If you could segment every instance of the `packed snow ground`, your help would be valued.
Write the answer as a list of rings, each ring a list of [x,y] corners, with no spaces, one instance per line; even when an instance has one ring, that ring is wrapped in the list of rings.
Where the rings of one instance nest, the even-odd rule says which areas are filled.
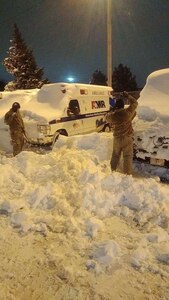
[[[111,173],[109,163],[112,151],[112,133],[94,133],[89,135],[69,137],[60,136],[52,151],[39,154],[27,149],[14,158],[4,153],[7,142],[2,134],[0,144],[4,146],[0,159],[0,254],[1,265],[0,280],[0,300],[96,300],[132,299],[141,300],[169,300],[169,185],[161,184],[159,178],[165,172],[168,176],[168,169],[153,167],[134,162],[134,177],[121,174],[121,164],[118,172]],[[163,114],[158,111],[158,116],[152,119],[152,108],[140,108],[134,123],[134,127],[139,129],[142,123],[142,135],[148,138],[146,128],[157,129],[160,122],[167,125],[167,116],[163,119]],[[148,89],[153,86],[154,81],[150,80],[144,89]],[[10,147],[7,152],[11,151]]]
[[[140,178],[138,172],[136,177],[127,176],[117,172],[111,173],[108,159],[111,155],[112,145],[112,136],[108,133],[99,134],[95,133],[86,136],[68,137],[60,137],[53,150],[45,155],[37,154],[30,151],[24,151],[14,158],[1,157],[1,162],[0,197],[1,227],[0,231],[1,247],[1,294],[0,299],[44,299],[79,299],[169,299],[169,222],[169,186],[160,184],[158,178]]]

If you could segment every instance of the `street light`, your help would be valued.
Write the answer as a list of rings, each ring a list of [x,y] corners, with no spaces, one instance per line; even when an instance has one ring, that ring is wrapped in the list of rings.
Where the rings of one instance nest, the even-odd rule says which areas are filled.
[[[107,0],[107,70],[108,86],[111,86],[112,88],[112,0]]]
[[[74,82],[75,80],[75,78],[71,76],[70,76],[66,79],[70,82]]]

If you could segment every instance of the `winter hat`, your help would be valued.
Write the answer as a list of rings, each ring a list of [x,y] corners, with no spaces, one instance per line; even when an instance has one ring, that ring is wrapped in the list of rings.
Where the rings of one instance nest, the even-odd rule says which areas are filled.
[[[20,104],[18,102],[14,102],[12,105],[12,109],[13,111],[17,111],[20,107]]]
[[[19,103],[18,102],[14,102],[12,105],[12,109],[16,109],[15,110],[20,108],[21,107]]]
[[[120,98],[116,100],[115,108],[118,109],[124,108],[124,102],[122,98]]]

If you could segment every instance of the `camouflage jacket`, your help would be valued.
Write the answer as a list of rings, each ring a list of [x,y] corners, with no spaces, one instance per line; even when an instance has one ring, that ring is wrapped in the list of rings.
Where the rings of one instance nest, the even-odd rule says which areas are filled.
[[[24,130],[24,125],[21,115],[19,111],[15,112],[14,113],[12,109],[10,109],[5,115],[4,120],[5,124],[9,125],[10,130],[11,132],[13,131],[17,131],[24,132],[25,128]]]
[[[113,135],[116,137],[125,136],[123,135],[128,135],[128,136],[133,134],[132,121],[136,114],[136,109],[138,105],[138,104],[137,100],[133,97],[128,95],[129,105],[127,108],[116,109],[115,111],[110,111],[106,116],[106,121],[112,125],[113,131]]]

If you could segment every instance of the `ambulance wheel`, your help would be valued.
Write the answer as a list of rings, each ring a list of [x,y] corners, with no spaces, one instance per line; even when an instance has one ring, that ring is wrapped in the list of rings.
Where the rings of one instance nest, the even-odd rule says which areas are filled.
[[[62,130],[58,130],[59,134],[61,135],[68,136],[68,134],[66,130],[64,129],[60,129]]]
[[[103,132],[111,132],[111,129],[109,125],[107,124],[106,124],[103,129]]]
[[[60,134],[61,135],[68,136],[67,132],[65,131],[67,130],[62,129],[57,131],[56,132],[54,142],[55,143],[58,139]]]

